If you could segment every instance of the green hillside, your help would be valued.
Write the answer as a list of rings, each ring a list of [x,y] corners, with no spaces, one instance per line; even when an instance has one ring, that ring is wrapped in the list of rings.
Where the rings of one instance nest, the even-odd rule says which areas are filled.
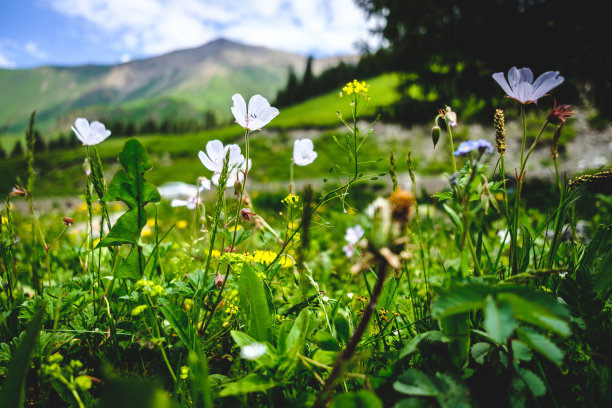
[[[336,130],[340,124],[335,112],[341,110],[348,116],[348,100],[339,98],[336,90],[281,110],[280,114],[261,132],[253,133],[251,139],[251,151],[253,163],[253,180],[264,182],[288,179],[290,159],[292,152],[295,128],[317,128],[321,129],[314,138],[315,147],[320,157],[306,170],[296,168],[296,178],[322,178],[327,175],[332,164],[336,164],[337,147],[332,136],[340,136],[342,130]],[[219,129],[179,135],[151,135],[139,136],[156,163],[156,167],[149,177],[156,184],[177,180],[193,183],[198,176],[210,176],[197,157],[198,150],[204,150],[208,141],[218,139],[226,143],[244,143],[242,131],[238,124]],[[59,185],[63,195],[82,193],[84,183],[82,165],[85,154],[83,147],[36,153],[35,165],[37,172],[36,195],[57,195]],[[374,116],[376,112],[395,101],[397,97],[394,86],[398,78],[396,74],[387,74],[366,80],[371,84],[371,101],[363,106],[362,116]],[[0,182],[0,193],[6,193],[15,183],[17,176],[25,177],[27,169],[25,160],[20,157],[0,161],[0,172],[4,175]],[[107,176],[112,176],[117,157],[126,139],[112,136],[97,147],[101,157],[108,169]],[[365,168],[374,172],[378,170],[377,159],[387,155],[388,146],[378,145],[364,152],[364,159],[374,162]],[[133,104],[133,109],[138,109],[143,115],[146,111],[146,105]],[[230,112],[231,101],[224,104],[225,112]]]

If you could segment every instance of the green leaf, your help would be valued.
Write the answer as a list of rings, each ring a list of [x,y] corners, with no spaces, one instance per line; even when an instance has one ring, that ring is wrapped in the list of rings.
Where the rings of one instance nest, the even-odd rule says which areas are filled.
[[[543,355],[545,357],[558,366],[561,366],[563,362],[563,352],[550,340],[545,336],[536,332],[535,330],[524,327],[517,330],[517,333],[521,341],[522,341],[532,349]]]
[[[194,401],[195,407],[209,408],[213,408],[212,396],[212,392],[210,388],[208,372],[208,366],[206,358],[204,354],[197,344],[195,350],[190,351],[188,356],[189,372],[191,391]]]
[[[470,346],[470,332],[471,324],[469,312],[459,314],[455,314],[439,319],[439,323],[443,334],[450,339],[448,343],[449,353],[452,361],[456,367],[461,368],[465,367],[468,363]]]
[[[431,341],[438,341],[447,342],[450,340],[444,336],[441,331],[435,331],[431,330],[420,334],[412,338],[402,350],[400,351],[399,358],[403,358],[408,355],[414,353],[417,349],[418,345],[424,340]]]
[[[491,351],[492,347],[489,343],[483,342],[478,342],[472,346],[471,351],[472,358],[479,364],[484,364],[486,355]]]
[[[543,381],[536,374],[529,370],[524,368],[518,367],[517,371],[522,380],[523,380],[535,398],[545,395],[546,391],[546,387]]]
[[[349,322],[345,314],[339,312],[334,319],[334,326],[339,343],[340,342],[344,344],[348,343],[350,336],[350,329]]]
[[[520,273],[526,271],[529,263],[530,253],[532,246],[532,239],[530,233],[528,229],[525,225],[521,224],[522,248],[520,252],[519,259],[519,265],[518,272]]]
[[[443,201],[454,198],[453,197],[453,192],[448,191],[444,192],[439,192],[432,195],[432,197],[437,197],[440,202]]]
[[[35,311],[26,329],[24,337],[16,351],[8,366],[8,374],[6,379],[3,383],[0,392],[0,407],[7,408],[20,408],[24,406],[25,398],[25,389],[26,375],[30,367],[31,356],[42,326],[44,316],[47,302],[43,302]]]
[[[245,313],[247,318],[247,333],[259,341],[270,341],[270,336],[269,330],[272,324],[272,320],[271,313],[262,282],[257,276],[251,266],[244,262],[239,281],[239,292],[241,307]]]
[[[512,305],[515,318],[557,333],[563,336],[568,336],[571,331],[568,323],[569,313],[566,307],[561,304],[558,300],[548,293],[537,292],[532,289],[525,287],[508,287],[503,289],[497,296],[499,301],[505,301]]]
[[[147,220],[146,212],[142,209],[135,208],[130,210],[129,210],[120,217],[113,226],[111,230],[98,244],[95,248],[105,247],[127,243],[137,245],[141,234],[141,231]]]
[[[439,372],[434,375],[427,375],[415,369],[409,369],[399,377],[397,381],[393,384],[393,388],[397,391],[407,395],[423,397],[434,397],[441,408],[466,408],[471,406],[468,390],[461,380],[446,373]]]
[[[400,393],[413,396],[428,396],[432,397],[437,395],[439,392],[436,387],[427,375],[416,369],[409,369],[398,377],[398,381],[393,384],[393,388]]]
[[[234,330],[233,329],[230,333],[232,337],[238,346],[242,348],[243,347],[257,342],[257,340],[243,332]]]
[[[122,278],[131,279],[136,281],[142,278],[140,271],[138,250],[137,246],[133,245],[127,257],[117,269],[115,272],[114,278]]]
[[[182,309],[167,299],[163,298],[159,298],[158,301],[161,304],[160,309],[163,314],[177,334],[179,338],[188,349],[192,349],[192,342],[188,333],[189,323],[188,317]]]
[[[383,408],[383,405],[381,401],[373,392],[362,390],[361,391],[339,394],[332,400],[331,408]]]
[[[514,319],[512,306],[509,303],[501,301],[498,306],[492,296],[488,296],[486,300],[486,304],[484,326],[485,329],[498,344],[504,343],[509,336],[513,333],[517,326],[516,320]]]
[[[494,288],[490,286],[479,284],[469,284],[467,285],[454,285],[447,290],[441,293],[439,297],[432,306],[432,316],[437,319],[455,314],[468,312],[474,309],[480,309],[484,307],[486,298],[490,294],[495,292]]]
[[[286,347],[290,355],[294,357],[296,353],[301,352],[304,346],[308,329],[310,314],[307,307],[300,312],[287,336],[286,343]]]
[[[446,204],[442,204],[444,209],[450,217],[453,222],[458,229],[457,234],[461,235],[460,234],[462,231],[462,224],[461,220],[459,216],[451,207]]]
[[[341,348],[337,340],[328,332],[324,330],[319,330],[314,337],[314,341],[320,349],[324,350],[333,351],[340,351]]]
[[[224,397],[236,395],[240,395],[255,392],[262,392],[280,385],[269,378],[257,373],[251,373],[237,381],[225,384],[223,389],[220,391],[219,396]]]
[[[512,343],[513,355],[515,361],[531,361],[533,354],[528,346],[518,340],[513,339],[511,345]]]

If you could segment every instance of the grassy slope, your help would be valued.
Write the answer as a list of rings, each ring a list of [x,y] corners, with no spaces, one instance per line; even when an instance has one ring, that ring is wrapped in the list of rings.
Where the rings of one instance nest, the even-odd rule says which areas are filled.
[[[340,99],[335,91],[282,110],[280,115],[269,126],[278,132],[267,131],[254,133],[251,139],[253,166],[252,179],[262,182],[288,179],[293,142],[287,133],[293,127],[335,127],[340,125],[335,113],[338,109],[345,109],[347,116],[349,111],[347,98]],[[236,125],[211,131],[172,136],[166,135],[139,136],[155,162],[155,170],[147,176],[157,185],[174,179],[193,183],[198,176],[211,176],[197,158],[198,151],[205,149],[206,141],[218,139],[226,143],[243,143],[241,129]],[[36,187],[38,195],[58,195],[59,190],[65,195],[82,192],[84,181],[81,165],[84,157],[84,147],[59,151],[45,152],[36,155],[36,166],[38,173]],[[338,160],[339,147],[335,145],[332,136],[336,135],[340,141],[345,139],[335,130],[322,131],[315,141],[315,148],[320,157],[311,165],[306,168],[296,167],[295,178],[327,178],[332,164],[343,164],[350,167],[344,158]],[[374,116],[378,107],[385,106],[393,102],[397,97],[393,89],[397,76],[389,74],[370,79],[372,101],[364,106],[362,115]],[[24,159],[13,158],[0,162],[0,172],[6,175],[0,182],[0,192],[5,193],[10,189],[18,175],[25,177],[26,167]],[[108,177],[114,174],[116,159],[126,139],[111,137],[97,147],[102,159],[106,164]],[[363,150],[364,160],[375,160],[387,154],[385,147],[369,142],[367,151]],[[364,169],[374,172],[380,171],[378,163],[369,163]]]

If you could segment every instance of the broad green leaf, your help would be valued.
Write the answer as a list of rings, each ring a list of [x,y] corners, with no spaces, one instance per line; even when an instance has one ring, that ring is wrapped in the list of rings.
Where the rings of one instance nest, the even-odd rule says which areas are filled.
[[[571,333],[568,322],[569,314],[568,310],[549,294],[537,292],[528,288],[512,288],[498,294],[497,298],[501,301],[505,301],[512,305],[515,318],[557,333],[561,335],[566,336]]]
[[[332,400],[331,408],[383,408],[383,405],[379,398],[373,392],[363,390],[361,391],[339,394]]]
[[[142,207],[141,209],[135,208],[130,210],[129,210],[120,217],[113,226],[111,230],[99,243],[96,248],[114,245],[118,245],[126,243],[137,245],[143,227],[146,223],[146,213]]]
[[[340,342],[344,344],[348,343],[350,336],[350,327],[348,319],[344,313],[338,313],[334,319],[334,326],[339,343]]]
[[[435,331],[431,330],[420,334],[412,338],[400,352],[399,358],[403,358],[408,355],[414,353],[417,349],[418,345],[424,340],[431,341],[438,341],[447,342],[450,340],[444,336],[441,331]]]
[[[550,340],[545,336],[536,332],[535,330],[526,327],[524,328],[517,329],[517,333],[521,341],[523,342],[531,348],[544,356],[557,365],[561,366],[563,362],[563,352]]]
[[[237,381],[226,384],[219,394],[222,397],[246,394],[254,392],[262,392],[280,385],[269,378],[257,373],[251,373]]]
[[[258,341],[269,341],[270,334],[269,329],[272,323],[271,313],[262,282],[257,276],[250,265],[244,262],[239,281],[239,292],[241,307],[245,313],[247,318],[247,332]]]
[[[469,284],[465,285],[455,285],[441,293],[439,297],[432,306],[432,316],[437,319],[456,314],[468,312],[474,309],[480,309],[484,307],[487,296],[496,291],[494,287],[480,284]]]
[[[488,296],[486,300],[484,327],[491,336],[499,344],[504,343],[508,337],[512,334],[517,326],[517,323],[513,315],[513,308],[509,303],[501,301],[498,305],[495,301],[492,296]]]
[[[512,345],[514,360],[517,361],[531,361],[533,355],[530,348],[519,340],[515,340],[513,339],[511,343]]]
[[[170,324],[177,334],[179,338],[187,348],[191,349],[192,343],[188,331],[189,325],[189,321],[188,317],[182,309],[172,302],[165,298],[159,298],[158,301],[161,304],[160,309]]]
[[[24,406],[25,398],[25,389],[26,375],[29,369],[33,350],[40,333],[46,308],[46,302],[43,302],[35,311],[26,329],[24,337],[16,351],[8,366],[8,374],[6,379],[3,383],[0,392],[0,407],[7,408],[20,408]]]
[[[114,278],[124,278],[131,279],[136,281],[142,278],[140,270],[139,262],[138,247],[133,245],[131,250],[127,257],[117,269],[115,272]]]
[[[491,351],[492,347],[489,343],[483,342],[478,342],[472,346],[471,351],[472,358],[479,364],[484,364],[486,355]]]
[[[536,374],[529,370],[524,368],[518,367],[517,371],[522,380],[523,380],[535,398],[542,396],[546,393],[546,387],[543,381]]]
[[[300,312],[287,336],[286,343],[286,347],[289,353],[293,357],[297,353],[301,351],[304,346],[308,329],[310,314],[309,310],[306,308]]]
[[[232,337],[238,346],[242,348],[242,347],[247,346],[253,343],[257,342],[257,340],[243,332],[239,331],[233,330],[230,333]]]
[[[333,351],[340,351],[341,348],[337,340],[328,332],[324,330],[319,330],[314,337],[314,341],[320,349],[324,350]]]

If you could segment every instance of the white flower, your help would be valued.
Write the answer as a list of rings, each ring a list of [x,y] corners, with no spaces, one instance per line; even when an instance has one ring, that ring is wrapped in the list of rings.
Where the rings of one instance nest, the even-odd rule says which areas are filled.
[[[111,131],[106,129],[102,123],[95,121],[90,124],[87,119],[83,118],[76,118],[74,126],[71,127],[74,132],[81,142],[85,145],[95,145],[101,142],[110,136]]]
[[[296,165],[305,166],[310,164],[317,158],[318,154],[314,150],[313,142],[307,138],[296,140],[294,144],[293,155],[292,159]]]
[[[245,359],[253,361],[264,355],[267,351],[266,344],[256,342],[242,347],[241,352],[241,357]]]
[[[342,249],[345,253],[348,258],[351,258],[353,255],[355,251],[353,245],[349,244],[346,244],[346,245],[342,247]]]
[[[204,177],[199,180],[200,186],[197,186],[181,182],[170,182],[158,187],[158,189],[162,198],[167,200],[171,200],[171,206],[174,207],[185,206],[189,209],[194,209],[200,202],[199,196],[202,191],[211,189],[211,181]]]
[[[200,151],[198,155],[203,165],[214,173],[212,177],[212,183],[217,186],[219,182],[220,175],[222,171],[225,158],[229,150],[229,160],[228,167],[229,175],[227,183],[227,187],[232,187],[237,180],[243,181],[244,177],[244,171],[246,171],[246,162],[239,146],[235,144],[228,145],[224,147],[222,142],[218,140],[212,140],[207,143],[206,148],[206,153]],[[248,168],[251,169],[251,161],[250,158]]]
[[[322,296],[321,300],[326,303],[331,299],[326,295],[325,295],[323,296]]]
[[[236,94],[232,97],[234,104],[231,110],[236,120],[236,122],[249,131],[261,129],[279,114],[278,108],[271,107],[267,99],[260,95],[255,95],[250,98],[247,112],[246,102],[240,94]]]
[[[355,293],[349,292],[348,291],[347,296],[350,300],[351,299],[353,298],[354,294]]]
[[[354,226],[356,227],[348,228],[345,235],[345,240],[349,242],[350,244],[354,245],[362,238],[364,234],[363,228],[359,225]]]

